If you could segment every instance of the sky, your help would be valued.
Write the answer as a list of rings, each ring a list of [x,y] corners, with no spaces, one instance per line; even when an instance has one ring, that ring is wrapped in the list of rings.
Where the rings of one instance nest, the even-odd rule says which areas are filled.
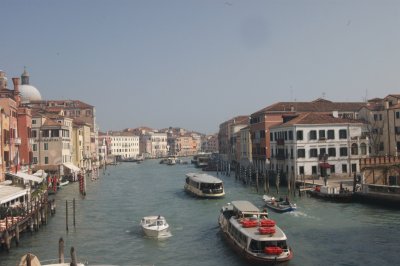
[[[208,134],[218,133],[220,124],[236,116],[249,115],[276,102],[285,101],[311,101],[321,97],[333,101],[363,101],[377,97],[382,98],[390,94],[400,94],[400,0],[391,0],[175,0],[2,0],[0,20],[0,69],[6,72],[11,89],[11,78],[21,75],[25,66],[30,75],[30,83],[39,90],[44,100],[80,100],[95,107],[97,123],[102,132],[144,126],[159,129],[173,126]]]

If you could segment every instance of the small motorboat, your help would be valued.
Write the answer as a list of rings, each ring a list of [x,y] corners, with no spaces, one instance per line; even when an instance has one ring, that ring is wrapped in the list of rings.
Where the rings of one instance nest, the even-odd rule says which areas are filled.
[[[285,200],[281,198],[279,199],[275,199],[275,197],[271,197],[267,195],[264,195],[263,197],[264,203],[265,201],[266,206],[273,210],[277,212],[287,212],[294,211],[297,207],[295,203],[292,203],[288,201],[288,199]]]
[[[157,238],[170,236],[169,226],[165,218],[165,217],[159,215],[157,216],[147,216],[142,218],[140,224],[142,228],[145,235],[149,237],[152,237]]]

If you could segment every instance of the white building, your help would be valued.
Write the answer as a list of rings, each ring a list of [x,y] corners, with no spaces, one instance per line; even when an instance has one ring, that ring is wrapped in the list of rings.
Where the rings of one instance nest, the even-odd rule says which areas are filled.
[[[167,141],[167,133],[153,132],[149,132],[141,136],[141,153],[142,153],[144,157],[156,158],[168,156],[170,146],[169,148]]]
[[[359,170],[359,159],[367,157],[369,153],[369,139],[363,135],[364,124],[358,120],[337,118],[335,115],[312,113],[303,113],[292,119],[270,129],[271,149],[271,170],[279,172],[288,179],[296,178],[296,180],[303,176],[306,178],[318,178],[326,174],[332,177],[349,177]]]
[[[128,132],[113,132],[108,135],[110,141],[111,155],[113,155],[122,158],[134,158],[134,159],[138,158],[139,152],[139,136],[132,134],[134,133]]]

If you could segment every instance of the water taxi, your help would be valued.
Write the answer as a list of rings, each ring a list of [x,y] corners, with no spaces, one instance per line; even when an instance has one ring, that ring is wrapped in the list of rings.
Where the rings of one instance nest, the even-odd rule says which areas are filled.
[[[185,191],[199,197],[208,198],[216,198],[223,197],[225,194],[224,190],[223,181],[213,176],[208,174],[198,173],[186,173],[186,181],[184,187]]]
[[[247,201],[233,201],[222,207],[220,215],[218,220],[221,231],[236,251],[251,263],[279,263],[288,261],[293,258],[293,253],[287,242],[287,238],[284,232],[277,226],[273,220],[269,219],[267,211],[261,211],[251,203]]]
[[[169,225],[166,220],[165,217],[158,215],[160,216],[147,216],[142,218],[140,224],[142,228],[145,235],[149,237],[159,238],[162,237],[170,236],[169,227]]]
[[[271,197],[267,195],[264,195],[263,198],[264,201],[266,206],[274,211],[282,213],[283,212],[288,212],[293,211],[297,209],[297,205],[295,203],[289,202],[288,198],[285,199],[285,200],[282,198],[276,199],[275,197]]]

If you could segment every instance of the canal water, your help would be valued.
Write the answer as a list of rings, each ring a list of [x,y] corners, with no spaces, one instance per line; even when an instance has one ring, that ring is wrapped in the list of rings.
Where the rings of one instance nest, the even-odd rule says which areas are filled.
[[[254,187],[244,185],[232,176],[219,176],[225,183],[226,197],[222,199],[198,199],[186,194],[183,189],[186,173],[200,171],[190,164],[190,158],[186,158],[189,164],[171,166],[160,164],[158,160],[147,160],[140,164],[132,163],[125,163],[115,166],[108,166],[106,170],[102,171],[97,181],[88,181],[86,198],[81,198],[78,193],[78,183],[73,183],[63,188],[56,196],[57,212],[39,232],[23,234],[19,248],[14,243],[8,255],[4,250],[0,251],[0,266],[17,265],[21,256],[29,252],[38,256],[40,260],[57,258],[59,237],[63,237],[65,244],[65,254],[69,256],[69,250],[72,245],[75,249],[79,260],[88,261],[90,265],[101,264],[123,265],[214,266],[224,265],[237,266],[248,264],[235,254],[219,232],[217,220],[221,206],[233,200],[248,200],[263,209],[262,190],[258,194]],[[400,211],[362,204],[342,204],[327,202],[304,196],[292,199],[297,203],[298,210],[292,213],[278,214],[270,211],[270,215],[285,232],[294,252],[294,257],[288,265],[399,265],[400,261]],[[163,240],[148,239],[142,234],[139,224],[141,217],[148,215],[164,215],[170,225],[172,236]],[[72,200],[76,198],[76,227],[72,225]],[[66,201],[69,207],[68,232],[66,230]],[[284,188],[281,188],[281,195],[285,195]]]

